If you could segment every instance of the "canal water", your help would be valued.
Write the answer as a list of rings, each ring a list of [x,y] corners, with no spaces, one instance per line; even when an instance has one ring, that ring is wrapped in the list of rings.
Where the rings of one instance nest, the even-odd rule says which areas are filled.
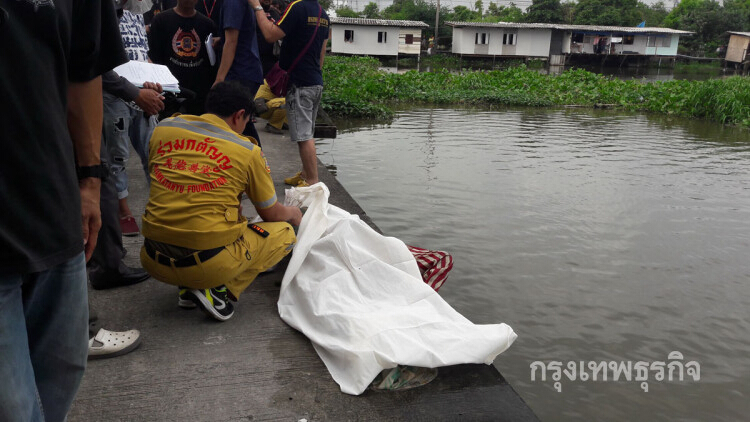
[[[421,109],[400,112],[391,125],[362,126],[355,122],[336,139],[318,142],[318,155],[384,232],[412,245],[451,252],[456,264],[440,294],[457,310],[477,324],[506,322],[520,335],[515,344],[494,363],[542,420],[727,420],[747,420],[750,409],[750,139],[747,131],[705,122],[658,116],[575,109],[509,109],[490,111],[445,109]],[[654,366],[644,382],[609,372],[607,380],[592,381],[592,367],[642,361]],[[531,367],[534,362],[583,365],[588,379],[569,372],[554,380],[552,367],[531,379]],[[700,365],[700,380],[686,373],[680,382],[676,365],[693,361]],[[658,362],[673,363],[673,378],[658,379]],[[672,351],[681,353],[683,360],[667,358]]]

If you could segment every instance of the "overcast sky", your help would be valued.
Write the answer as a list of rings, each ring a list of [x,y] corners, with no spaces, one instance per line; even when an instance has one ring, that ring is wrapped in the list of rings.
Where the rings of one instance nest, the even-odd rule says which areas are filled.
[[[361,11],[370,1],[377,3],[380,11],[392,4],[393,0],[334,0],[338,5],[344,1],[348,2],[351,8],[357,11]],[[473,9],[476,0],[440,0],[441,7],[447,7],[451,9],[456,6],[462,5]],[[507,6],[512,2],[507,0],[483,0],[484,8],[486,8],[492,1],[500,6]],[[524,10],[533,2],[530,0],[515,0],[513,2],[520,8]],[[671,9],[674,0],[664,0],[664,3],[668,10]],[[658,2],[658,0],[639,0],[642,2],[648,4],[654,4]],[[435,1],[436,0],[426,0],[428,1]]]

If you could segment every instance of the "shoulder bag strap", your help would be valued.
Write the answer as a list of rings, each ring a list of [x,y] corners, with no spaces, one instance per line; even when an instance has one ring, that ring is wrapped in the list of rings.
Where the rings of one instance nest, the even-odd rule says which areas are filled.
[[[297,57],[287,71],[287,73],[291,73],[293,69],[298,63],[310,47],[315,39],[320,23],[322,12],[322,8],[319,4],[319,12],[317,21],[317,25],[311,38],[308,42],[305,47]]]

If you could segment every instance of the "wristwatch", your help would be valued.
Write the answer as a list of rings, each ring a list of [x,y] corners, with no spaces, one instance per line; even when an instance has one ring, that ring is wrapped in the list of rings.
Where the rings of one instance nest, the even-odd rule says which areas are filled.
[[[264,10],[262,6],[259,5],[252,8],[256,11],[262,11]]]
[[[97,164],[99,165],[87,166],[77,166],[76,168],[77,176],[78,180],[91,177],[105,180],[108,174],[108,169],[106,164]]]

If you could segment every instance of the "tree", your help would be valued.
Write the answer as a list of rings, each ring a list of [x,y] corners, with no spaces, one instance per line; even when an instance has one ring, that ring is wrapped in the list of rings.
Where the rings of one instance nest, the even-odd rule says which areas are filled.
[[[524,19],[525,22],[534,23],[562,23],[564,19],[560,0],[532,0],[532,4],[527,9]]]
[[[475,4],[475,8],[477,12],[479,14],[480,20],[483,16],[483,4],[482,0],[476,0]]]
[[[332,0],[319,0],[319,4],[321,5],[322,9],[327,11],[330,10],[331,10],[332,4]]]
[[[491,1],[487,10],[487,15],[495,18],[494,21],[511,22],[521,22],[524,16],[523,11],[519,8],[512,2],[507,6],[499,6]]]
[[[638,0],[579,0],[578,4],[576,5],[574,23],[580,25],[600,25],[623,26],[635,26],[642,22],[641,16],[637,11]]]
[[[680,43],[680,48],[687,51],[692,55],[703,55],[707,51],[713,51],[718,43],[721,36],[726,29],[724,21],[725,15],[721,7],[715,0],[682,0],[678,6],[673,9],[663,21],[666,27],[696,32],[693,36],[681,38]]]
[[[378,5],[374,2],[370,2],[364,8],[362,13],[365,18],[372,19],[378,19],[380,16]]]
[[[562,23],[569,24],[573,24],[575,16],[575,11],[576,5],[575,1],[566,1],[561,4],[561,8],[563,17]]]
[[[360,16],[359,14],[349,7],[347,6],[343,6],[336,9],[335,8],[336,16],[341,17],[359,18]]]
[[[464,6],[456,6],[454,8],[452,20],[462,22],[471,21],[475,20],[475,13],[471,11],[471,10]]]
[[[662,0],[658,2],[650,6],[638,1],[636,8],[638,12],[641,22],[646,22],[645,26],[650,27],[660,27],[668,13]]]

